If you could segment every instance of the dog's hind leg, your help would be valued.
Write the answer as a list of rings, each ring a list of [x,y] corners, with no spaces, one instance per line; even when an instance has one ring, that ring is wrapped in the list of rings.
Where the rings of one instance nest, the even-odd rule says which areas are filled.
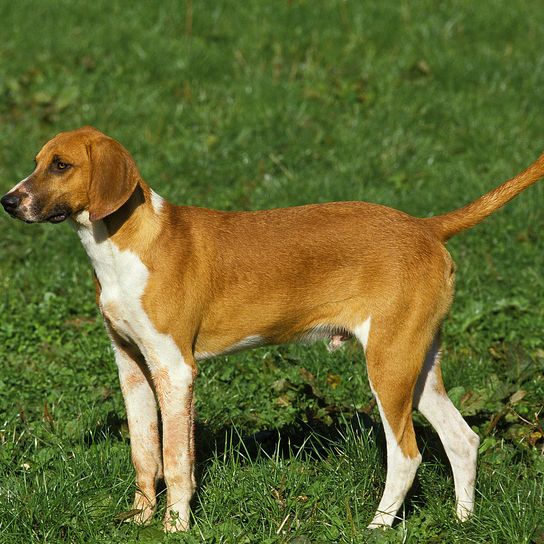
[[[391,334],[391,329],[383,323],[372,323],[371,335],[365,338],[360,329],[354,332],[363,345],[367,345],[366,354],[369,380],[378,405],[385,432],[387,447],[387,471],[385,488],[376,513],[368,528],[373,528],[389,526],[394,522],[396,514],[413,482],[421,457],[417,447],[412,418],[412,396],[419,372],[422,366],[426,348],[416,335],[407,330]]]
[[[462,521],[466,520],[474,508],[474,501],[477,458],[479,443],[479,436],[472,431],[448,397],[443,384],[440,363],[440,341],[438,333],[427,355],[423,369],[418,380],[414,394],[414,407],[418,409],[437,431],[452,467],[456,496],[456,507],[457,517]]]

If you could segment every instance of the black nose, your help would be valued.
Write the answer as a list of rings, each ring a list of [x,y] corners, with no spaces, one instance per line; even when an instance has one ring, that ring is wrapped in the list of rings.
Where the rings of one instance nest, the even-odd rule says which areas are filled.
[[[21,199],[19,196],[11,194],[6,194],[1,198],[0,202],[6,211],[12,211],[16,210],[19,206]]]

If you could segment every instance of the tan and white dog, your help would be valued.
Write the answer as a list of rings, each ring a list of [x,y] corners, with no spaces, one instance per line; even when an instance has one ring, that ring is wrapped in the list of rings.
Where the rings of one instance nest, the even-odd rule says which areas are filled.
[[[193,386],[198,360],[259,345],[328,338],[333,348],[354,336],[365,349],[370,383],[378,404],[387,440],[387,473],[384,493],[370,527],[390,526],[411,485],[421,459],[416,442],[411,413],[415,406],[437,430],[453,469],[458,519],[464,520],[473,511],[478,439],[449,399],[442,384],[438,333],[453,299],[455,266],[444,244],[454,234],[474,226],[544,175],[544,155],[520,174],[465,207],[444,215],[421,219],[384,206],[360,202],[340,202],[252,212],[226,212],[169,204],[148,187],[128,152],[119,143],[91,127],[55,135],[37,154],[35,170],[0,200],[9,215],[31,223],[71,221],[88,254],[95,272],[98,303],[111,337],[127,412],[137,487],[134,504],[138,522],[148,522],[156,507],[156,481],[163,476],[167,487],[167,510],[164,526],[167,531],[187,530],[189,522],[189,503],[194,491]],[[162,421],[162,441],[159,432],[159,408]]]

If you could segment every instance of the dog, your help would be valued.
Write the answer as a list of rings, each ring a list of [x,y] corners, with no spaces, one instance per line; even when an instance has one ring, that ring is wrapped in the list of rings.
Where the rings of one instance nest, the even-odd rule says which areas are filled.
[[[387,449],[387,472],[384,493],[369,528],[391,526],[421,462],[411,414],[416,407],[437,431],[453,469],[457,517],[464,521],[473,511],[479,440],[446,395],[440,372],[440,328],[453,300],[455,267],[444,243],[454,235],[476,225],[544,175],[544,155],[518,175],[464,207],[437,217],[417,218],[385,206],[362,202],[338,202],[261,211],[229,212],[170,204],[153,191],[140,175],[134,160],[121,144],[90,126],[56,135],[37,153],[35,170],[0,199],[8,214],[29,223],[71,221],[93,265],[97,300],[113,345],[129,425],[132,461],[136,472],[135,522],[148,523],[156,508],[156,482],[163,477],[167,487],[165,531],[187,531],[195,479],[193,386],[199,360],[260,345],[327,339],[334,349],[353,336],[362,344],[366,357],[369,379],[385,430]]]

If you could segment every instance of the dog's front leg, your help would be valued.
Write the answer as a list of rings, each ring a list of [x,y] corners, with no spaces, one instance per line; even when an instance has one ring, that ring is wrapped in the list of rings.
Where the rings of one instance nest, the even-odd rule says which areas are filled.
[[[159,422],[157,406],[151,378],[145,362],[138,348],[125,342],[108,326],[114,349],[121,387],[125,403],[130,434],[132,462],[136,472],[136,488],[133,509],[139,511],[131,520],[142,525],[149,522],[154,513],[156,506],[156,483],[163,475],[159,429]]]
[[[189,525],[189,504],[195,488],[194,468],[193,387],[195,372],[193,357],[184,358],[176,348],[164,349],[164,345],[153,354],[150,365],[161,413],[163,434],[162,443],[162,453],[165,481],[167,488],[167,508],[164,521],[164,528],[166,532],[186,531]]]

